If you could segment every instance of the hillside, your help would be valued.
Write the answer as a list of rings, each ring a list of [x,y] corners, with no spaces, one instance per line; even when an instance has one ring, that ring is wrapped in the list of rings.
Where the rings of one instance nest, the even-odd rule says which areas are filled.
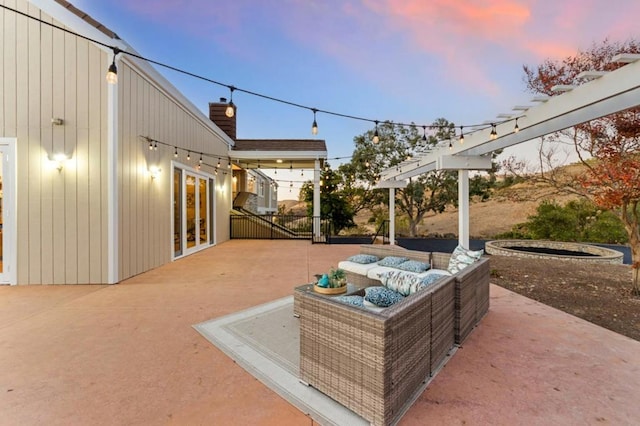
[[[563,204],[577,197],[555,194],[553,188],[543,184],[537,184],[525,182],[498,190],[494,194],[489,200],[484,202],[474,201],[470,202],[470,234],[472,238],[489,239],[498,234],[510,231],[514,225],[525,222],[530,215],[534,214],[537,207],[543,200],[555,200]],[[417,230],[421,236],[442,236],[448,234],[458,235],[458,210],[452,207],[440,214],[428,213]],[[362,211],[354,218],[360,229],[367,229],[369,233],[375,232],[374,226],[367,223],[372,214],[368,211]],[[306,204],[293,200],[284,200],[278,204],[284,204],[287,212],[291,210],[296,214],[306,214]],[[396,228],[398,233],[402,233],[402,218],[398,217]],[[572,164],[570,173],[576,173],[576,166]]]

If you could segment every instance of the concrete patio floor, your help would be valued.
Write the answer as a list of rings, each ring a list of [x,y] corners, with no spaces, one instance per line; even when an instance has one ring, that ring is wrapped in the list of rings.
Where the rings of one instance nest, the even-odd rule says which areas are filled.
[[[358,251],[358,245],[313,245],[305,241],[245,241],[233,240],[112,286],[32,286],[0,287],[0,425],[149,425],[162,424],[197,425],[312,425],[312,420],[255,379],[193,329],[191,325],[289,295],[295,285],[311,281],[313,274],[328,270],[340,260]],[[492,285],[490,312],[401,421],[401,425],[447,424],[536,425],[633,424],[640,423],[640,343]]]

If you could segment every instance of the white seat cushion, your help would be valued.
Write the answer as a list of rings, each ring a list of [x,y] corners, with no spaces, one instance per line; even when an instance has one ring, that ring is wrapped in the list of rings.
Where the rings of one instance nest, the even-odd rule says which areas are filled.
[[[368,270],[380,267],[376,263],[364,264],[359,263],[350,261],[340,261],[338,264],[338,268],[350,272],[365,276],[367,275]]]

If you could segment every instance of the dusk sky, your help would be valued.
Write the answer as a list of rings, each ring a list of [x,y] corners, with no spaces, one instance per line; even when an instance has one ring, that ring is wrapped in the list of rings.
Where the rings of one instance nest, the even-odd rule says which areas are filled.
[[[522,65],[539,65],[545,58],[562,58],[604,40],[622,41],[638,36],[639,0],[468,0],[215,0],[70,0],[73,4],[113,30],[143,56],[234,86],[316,108],[383,121],[428,124],[441,116],[459,125],[478,124],[510,111],[514,105],[528,104],[531,97],[525,90]],[[233,99],[238,107],[238,138],[311,138],[312,112],[236,92]],[[318,114],[319,138],[326,140],[330,158],[352,155],[354,137],[372,128],[370,123]],[[157,68],[199,108],[207,114],[208,103],[230,95],[226,88]]]

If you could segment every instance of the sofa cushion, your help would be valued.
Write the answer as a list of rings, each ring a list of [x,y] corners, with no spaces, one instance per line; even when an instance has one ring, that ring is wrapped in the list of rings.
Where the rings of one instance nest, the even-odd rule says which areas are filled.
[[[355,295],[341,295],[343,296],[338,296],[333,299],[337,301],[346,304],[360,307],[364,307],[364,298],[363,296]]]
[[[378,313],[382,311],[387,308],[381,307],[380,307],[370,302],[369,303],[366,299],[364,300],[363,301],[363,307],[370,311]]]
[[[441,278],[448,276],[450,276],[450,274],[444,274],[434,273],[425,276],[421,278],[421,284],[423,287],[427,287],[432,284],[439,280]]]
[[[377,262],[379,259],[378,257],[374,255],[364,254],[358,254],[352,256],[347,259],[347,261],[349,261],[361,264],[369,264]]]
[[[350,261],[340,261],[338,264],[338,268],[343,270],[361,275],[365,275],[366,277],[368,271],[375,268],[380,267],[376,264],[378,263],[363,264]]]
[[[430,269],[430,265],[427,263],[414,260],[408,260],[398,265],[397,268],[401,270],[406,271],[420,273],[424,272]]]
[[[365,295],[364,299],[369,302],[374,304],[379,307],[388,307],[404,299],[404,296],[397,292],[387,288],[383,286],[375,286],[371,287],[365,287]]]
[[[468,250],[459,245],[455,249],[450,258],[448,268],[449,272],[454,273],[454,274],[462,270],[476,261],[479,260],[484,252],[483,250],[475,251]]]
[[[380,280],[385,287],[389,289],[397,292],[404,296],[408,296],[416,292],[422,288],[422,277],[416,274],[398,270],[383,272],[380,276]]]
[[[397,267],[400,264],[409,260],[408,258],[404,257],[390,256],[388,256],[377,262],[379,266],[393,267]]]

